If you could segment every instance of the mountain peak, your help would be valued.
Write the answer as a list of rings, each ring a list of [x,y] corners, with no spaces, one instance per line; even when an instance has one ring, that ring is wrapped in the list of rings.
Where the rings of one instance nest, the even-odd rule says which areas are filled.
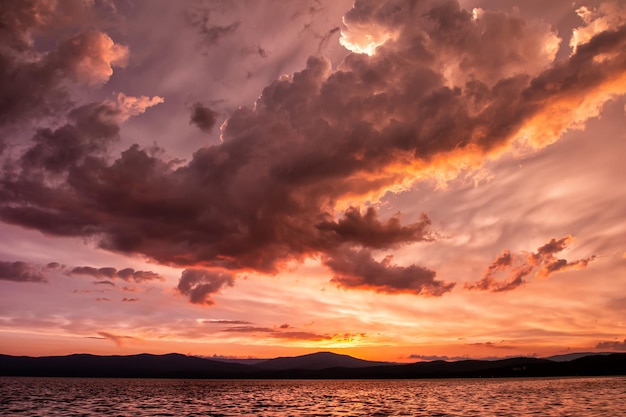
[[[347,355],[324,351],[293,357],[280,357],[264,361],[256,364],[257,367],[268,370],[284,370],[291,369],[318,370],[330,368],[360,368],[385,365],[391,364],[387,362],[376,362],[359,359]]]

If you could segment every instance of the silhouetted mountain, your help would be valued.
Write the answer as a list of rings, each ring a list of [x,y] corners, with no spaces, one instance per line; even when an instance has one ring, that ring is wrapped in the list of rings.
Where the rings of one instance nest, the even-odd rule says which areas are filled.
[[[38,376],[107,377],[186,377],[219,378],[241,376],[252,371],[245,365],[231,364],[178,354],[156,355],[144,354],[125,356],[100,356],[85,354],[73,354],[75,355],[52,357],[17,357],[0,355],[0,375]]]
[[[0,355],[0,375],[27,376],[107,377],[210,378],[264,378],[361,379],[461,378],[577,376],[626,375],[626,353],[586,356],[570,361],[555,361],[533,358],[515,358],[492,361],[468,360],[453,362],[438,361],[396,365],[365,361],[343,355],[338,355],[324,352],[292,358],[276,358],[253,366],[236,363],[228,363],[176,354],[163,355],[99,356],[82,354],[57,357],[20,357]]]
[[[266,370],[285,370],[294,369],[317,370],[340,367],[345,368],[360,368],[381,366],[392,364],[388,362],[376,362],[358,359],[347,355],[337,354],[329,352],[319,352],[311,354],[294,357],[280,357],[255,364],[256,367]]]
[[[251,358],[224,358],[212,356],[198,356],[198,357],[211,360],[227,363],[235,363],[247,365],[254,365],[270,360],[269,358],[260,359],[256,358],[255,359]]]
[[[560,355],[556,355],[544,358],[556,362],[565,362],[570,361],[584,357],[588,356],[599,355],[609,355],[615,352],[576,352],[578,353],[573,353]]]

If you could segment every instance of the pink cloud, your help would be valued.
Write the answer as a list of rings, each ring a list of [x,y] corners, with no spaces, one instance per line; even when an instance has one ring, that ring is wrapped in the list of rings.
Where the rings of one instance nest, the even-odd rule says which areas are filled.
[[[504,250],[489,267],[481,280],[472,284],[466,284],[465,288],[471,290],[488,290],[494,292],[510,291],[526,283],[525,278],[534,272],[536,278],[547,278],[554,273],[575,269],[584,269],[596,256],[591,256],[587,258],[574,261],[569,261],[558,258],[554,255],[567,248],[573,237],[568,235],[560,239],[552,239],[547,243],[538,248],[536,252],[521,255],[513,254],[508,250]],[[497,281],[496,273],[508,274],[504,281]]]
[[[34,265],[19,261],[12,262],[0,261],[0,280],[19,282],[37,282],[44,283],[48,281],[42,270]]]

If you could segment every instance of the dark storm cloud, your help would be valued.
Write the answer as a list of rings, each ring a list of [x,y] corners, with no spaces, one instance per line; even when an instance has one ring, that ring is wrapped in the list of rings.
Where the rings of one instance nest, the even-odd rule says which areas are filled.
[[[102,248],[129,254],[140,254],[163,264],[188,268],[181,277],[178,289],[195,303],[212,304],[211,295],[232,284],[236,271],[279,272],[288,262],[319,256],[334,274],[333,282],[341,287],[391,293],[442,295],[455,285],[435,279],[435,271],[418,265],[395,266],[388,257],[379,263],[372,251],[386,251],[408,243],[433,240],[428,217],[403,226],[397,216],[382,220],[376,209],[359,210],[353,206],[380,198],[386,191],[408,189],[416,180],[436,175],[451,177],[510,147],[519,136],[537,148],[556,141],[565,130],[596,114],[576,110],[599,107],[609,96],[626,93],[626,28],[614,28],[591,37],[570,58],[551,64],[559,42],[548,26],[501,13],[486,11],[476,18],[454,1],[358,1],[345,17],[344,44],[350,47],[380,39],[375,55],[349,54],[336,71],[324,58],[311,57],[302,71],[275,81],[265,88],[253,108],[242,106],[232,113],[222,129],[223,144],[198,149],[186,165],[165,159],[165,153],[132,145],[113,161],[101,151],[117,137],[117,126],[125,117],[112,117],[112,124],[102,123],[106,108],[85,108],[59,129],[39,131],[15,168],[5,172],[0,183],[0,220],[39,230],[50,235],[93,237]],[[89,73],[91,82],[104,79],[113,60],[101,58],[115,55],[115,46],[100,35],[83,35],[48,59],[68,64],[64,74],[77,79]],[[504,291],[520,286],[528,274],[525,268],[515,270],[505,283],[492,284],[493,275],[505,270],[495,265],[477,288]],[[236,25],[210,26],[208,13],[192,19],[210,43],[237,29]],[[587,260],[564,264],[554,256],[541,255],[540,275],[586,265]],[[90,54],[90,41],[114,55]],[[36,93],[26,91],[29,100],[36,100]]]
[[[70,122],[55,130],[47,129],[39,129],[32,139],[35,144],[23,154],[20,163],[23,172],[32,175],[32,171],[42,168],[47,171],[58,174],[83,161],[86,157],[101,153],[106,150],[110,142],[118,139],[119,128],[115,119],[121,113],[109,103],[91,103],[72,110],[68,116]]]
[[[570,262],[564,259],[559,259],[554,255],[567,248],[573,237],[568,235],[560,239],[553,239],[533,252],[519,255],[513,254],[508,250],[504,250],[489,267],[481,280],[472,284],[466,284],[465,288],[471,290],[486,290],[494,292],[503,292],[512,290],[527,282],[524,278],[534,273],[537,278],[546,278],[555,272],[576,269],[583,269],[587,267],[588,263],[595,259],[595,256]],[[505,279],[498,281],[496,276],[499,272],[505,275]]]
[[[378,219],[378,215],[374,207],[369,207],[363,216],[359,208],[351,207],[345,211],[343,218],[338,220],[330,219],[317,224],[317,228],[332,239],[342,243],[357,243],[369,248],[385,248],[404,243],[431,240],[429,229],[431,222],[424,214],[419,222],[406,226],[402,226],[398,217],[392,217],[384,224]]]
[[[376,261],[372,256],[371,252],[367,250],[354,251],[350,250],[343,250],[326,256],[323,263],[328,266],[334,274],[331,281],[340,287],[351,289],[366,289],[381,293],[391,294],[402,293],[408,293],[420,295],[440,296],[454,287],[455,283],[447,283],[435,279],[436,272],[416,265],[404,267],[392,264],[392,257],[388,256],[380,262]]]
[[[10,262],[4,261],[0,261],[0,280],[3,280],[17,282],[47,282],[46,278],[39,267],[20,261]]]
[[[190,123],[196,125],[202,132],[208,133],[212,130],[216,123],[218,114],[214,111],[200,103],[195,103],[192,107],[191,112],[191,116]]]
[[[606,349],[618,351],[626,351],[626,340],[625,338],[623,342],[613,341],[606,341],[598,343],[596,346],[597,349]]]
[[[190,302],[196,304],[203,304],[212,305],[214,302],[211,297],[212,294],[219,293],[222,288],[234,285],[234,278],[229,272],[223,271],[211,271],[195,269],[188,269],[183,271],[177,288],[180,293],[189,297]]]

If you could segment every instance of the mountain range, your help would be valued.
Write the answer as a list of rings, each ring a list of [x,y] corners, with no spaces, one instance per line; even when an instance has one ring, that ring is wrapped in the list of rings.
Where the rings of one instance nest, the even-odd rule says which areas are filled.
[[[562,355],[553,360],[523,357],[489,361],[483,360],[467,360],[452,362],[438,361],[403,364],[368,361],[328,352],[321,352],[295,357],[286,357],[264,360],[250,364],[216,360],[178,354],[155,355],[145,354],[122,356],[100,356],[85,354],[77,354],[65,356],[35,357],[0,355],[0,376],[95,377],[178,378],[228,378],[283,379],[303,378],[310,379],[374,379],[510,377],[579,376],[626,375],[626,353],[578,354],[571,354],[574,359],[568,360]]]

